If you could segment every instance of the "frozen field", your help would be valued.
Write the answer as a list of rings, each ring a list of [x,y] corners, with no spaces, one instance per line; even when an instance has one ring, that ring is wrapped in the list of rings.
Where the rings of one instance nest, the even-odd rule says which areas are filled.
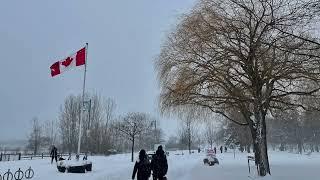
[[[0,162],[0,172],[2,176],[8,169],[16,170],[19,168],[26,170],[30,166],[34,169],[35,173],[33,180],[109,180],[130,180],[133,167],[133,163],[130,162],[130,154],[124,154],[106,157],[102,156],[89,157],[89,159],[93,161],[93,171],[85,174],[76,174],[60,173],[58,172],[55,164],[51,164],[49,159],[28,160],[5,162]],[[169,166],[168,179],[173,180],[206,180],[210,179],[231,180],[246,180],[255,178],[255,174],[253,173],[249,177],[246,153],[237,153],[235,159],[232,153],[216,154],[221,164],[216,166],[204,166],[202,160],[205,154],[199,153],[188,155],[186,152],[185,155],[175,155],[172,151],[171,154],[168,158]],[[262,179],[273,180],[313,180],[320,179],[318,173],[320,165],[320,154],[302,155],[279,152],[270,152],[270,159],[272,176],[264,178]],[[254,167],[252,166],[252,171],[254,172]]]

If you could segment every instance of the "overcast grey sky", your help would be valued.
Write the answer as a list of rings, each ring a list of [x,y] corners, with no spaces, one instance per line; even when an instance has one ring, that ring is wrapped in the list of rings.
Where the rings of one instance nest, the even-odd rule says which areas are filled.
[[[53,1],[39,0],[2,0],[0,8],[0,60],[1,64],[0,77],[0,119],[1,125],[0,140],[25,138],[29,131],[31,118],[36,116],[42,121],[57,118],[60,106],[68,95],[81,93],[83,73],[82,68],[66,72],[56,78],[50,78],[50,64],[74,52],[89,42],[88,58],[87,91],[99,93],[103,96],[116,99],[118,113],[124,113],[132,111],[146,112],[157,115],[157,97],[159,92],[153,65],[154,59],[159,52],[161,44],[165,39],[167,33],[171,30],[181,14],[191,8],[195,0],[76,0],[57,0]],[[162,120],[162,125],[169,134],[174,132],[175,122],[171,120]]]

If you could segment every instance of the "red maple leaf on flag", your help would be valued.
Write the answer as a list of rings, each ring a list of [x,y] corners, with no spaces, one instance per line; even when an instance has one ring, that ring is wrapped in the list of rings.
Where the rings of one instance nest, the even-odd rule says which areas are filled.
[[[61,64],[65,66],[66,67],[68,67],[71,63],[73,60],[73,58],[69,57],[67,58],[66,59],[66,60],[61,62]]]

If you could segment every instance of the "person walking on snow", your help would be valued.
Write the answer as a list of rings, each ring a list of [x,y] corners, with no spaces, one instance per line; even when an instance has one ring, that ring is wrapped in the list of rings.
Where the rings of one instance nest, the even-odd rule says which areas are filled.
[[[151,170],[150,163],[147,156],[146,152],[143,148],[139,153],[139,157],[134,166],[134,168],[132,176],[132,180],[136,179],[135,178],[136,172],[137,174],[137,180],[148,180],[151,175]]]
[[[57,163],[57,158],[58,154],[57,153],[57,149],[53,144],[52,149],[50,154],[51,156],[51,163],[52,165],[54,158]]]
[[[157,150],[155,155],[153,157],[151,163],[151,168],[153,172],[153,180],[164,180],[166,179],[165,175],[167,174],[168,169],[168,165],[167,161],[166,156],[161,145],[160,145]]]
[[[215,155],[217,150],[215,146],[214,148],[214,154],[215,152]]]
[[[220,152],[223,153],[223,147],[221,146],[220,148]]]

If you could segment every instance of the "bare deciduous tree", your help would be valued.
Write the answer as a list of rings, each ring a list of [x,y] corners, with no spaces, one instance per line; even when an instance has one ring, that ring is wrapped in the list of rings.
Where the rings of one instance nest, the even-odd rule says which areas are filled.
[[[137,137],[138,136],[148,128],[150,128],[150,126],[151,122],[148,122],[148,119],[146,114],[142,113],[128,113],[122,120],[122,121],[118,123],[117,127],[118,131],[119,131],[130,140],[132,144],[131,149],[131,160],[133,163],[134,159],[133,154],[134,153],[135,141]]]
[[[190,13],[185,15],[175,32],[169,35],[167,42],[163,46],[156,64],[161,87],[160,105],[162,110],[183,113],[191,109],[197,109],[205,114],[209,112],[217,113],[238,124],[249,126],[254,146],[256,163],[260,176],[264,176],[270,172],[267,149],[266,130],[266,116],[268,112],[277,109],[308,108],[299,100],[299,96],[315,96],[319,90],[320,74],[320,62],[319,51],[320,45],[313,29],[319,16],[319,1],[271,0],[200,0]],[[243,117],[244,122],[235,121],[229,114],[230,109],[239,111]],[[312,88],[306,88],[306,83],[313,84]]]
[[[197,134],[196,130],[197,128],[197,123],[193,117],[189,115],[188,114],[185,118],[181,119],[181,122],[179,128],[179,136],[181,145],[186,145],[189,151],[189,154],[191,154],[191,149],[195,142]]]
[[[80,109],[81,101],[81,97],[79,96],[75,96],[71,95],[66,98],[63,106],[61,107],[59,119],[59,127],[62,140],[62,148],[68,152],[76,152],[77,148],[78,137],[79,127],[78,128]]]
[[[204,135],[205,138],[207,143],[210,145],[211,149],[213,148],[213,145],[216,138],[216,128],[215,124],[211,121],[207,121],[206,124]]]
[[[32,130],[29,137],[28,142],[28,148],[32,150],[34,154],[37,154],[40,148],[42,139],[42,131],[40,123],[38,119],[36,117],[32,119]]]
[[[114,118],[115,113],[114,115],[116,108],[116,104],[114,100],[110,98],[106,98],[108,99],[105,99],[104,103],[105,115],[106,125],[107,129],[109,126],[109,124]]]
[[[103,101],[103,103],[104,119],[102,127],[103,127],[102,138],[102,148],[104,152],[107,152],[112,146],[111,140],[112,138],[112,133],[111,126],[110,124],[114,121],[115,117],[116,103],[113,99],[109,98],[108,98]]]
[[[53,120],[45,122],[43,126],[44,132],[43,134],[44,138],[44,142],[47,147],[51,147],[49,146],[54,145],[57,143],[58,135],[58,124],[56,120]]]
[[[99,153],[103,152],[103,143],[105,124],[105,116],[104,105],[101,97],[100,96],[95,94],[91,96],[87,94],[87,98],[91,103],[91,107],[87,108],[84,113],[85,115],[83,118],[84,131],[83,137],[84,135],[83,142],[84,146],[82,147],[86,147],[85,151],[89,151],[93,153]]]

